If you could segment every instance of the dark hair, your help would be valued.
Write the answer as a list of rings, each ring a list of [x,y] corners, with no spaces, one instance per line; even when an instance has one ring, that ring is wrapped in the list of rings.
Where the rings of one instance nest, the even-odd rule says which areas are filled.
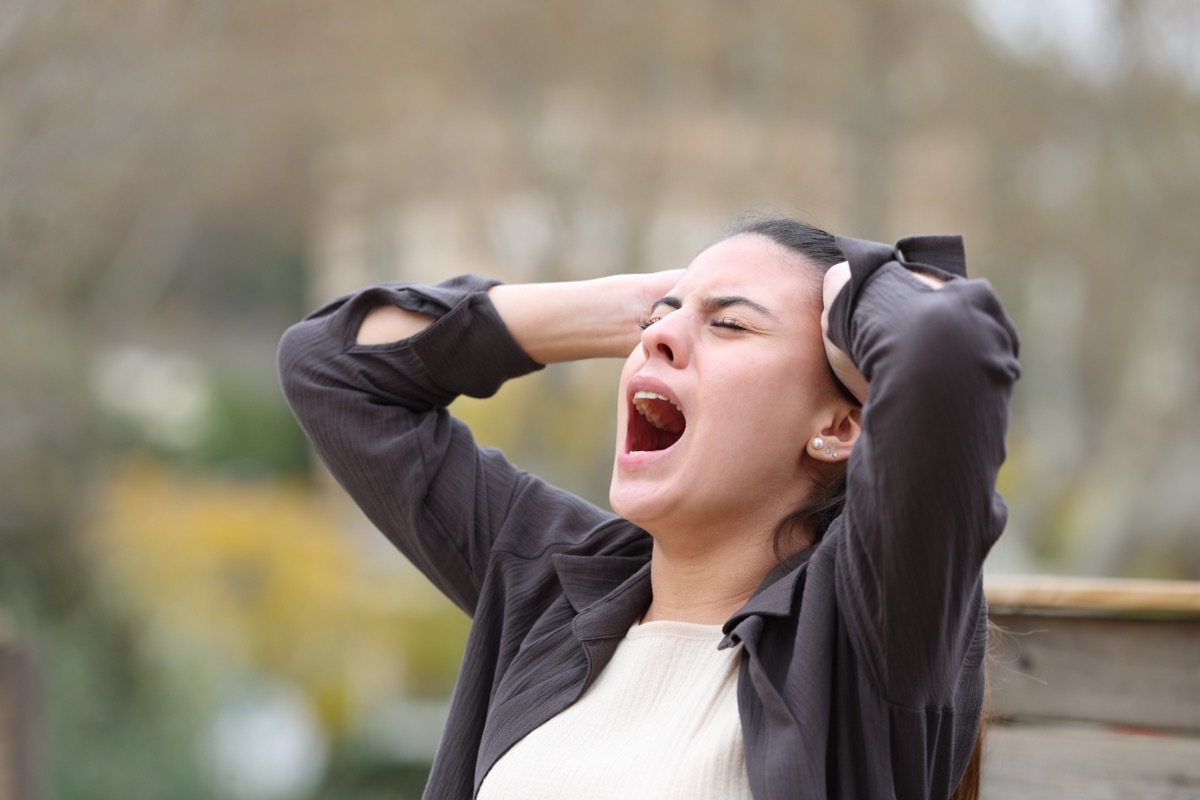
[[[777,523],[774,538],[775,554],[781,560],[794,551],[794,538],[806,532],[812,536],[811,545],[821,540],[835,518],[843,511],[846,493],[845,462],[833,468],[825,467],[809,471],[816,490],[801,504]],[[775,216],[744,216],[736,219],[723,238],[746,234],[762,236],[798,256],[817,278],[821,277],[829,268],[845,259],[833,235],[828,232],[797,219]],[[828,373],[832,384],[849,402],[858,405],[857,401],[834,375],[831,366]]]
[[[845,257],[832,234],[802,221],[788,217],[744,215],[735,220],[723,238],[729,238],[741,234],[754,234],[766,237],[782,247],[802,256],[821,275],[837,263],[844,261]]]

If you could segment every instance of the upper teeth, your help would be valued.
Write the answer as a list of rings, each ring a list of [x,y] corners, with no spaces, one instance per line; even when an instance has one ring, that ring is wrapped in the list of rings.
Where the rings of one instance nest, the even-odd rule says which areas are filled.
[[[636,409],[650,422],[656,427],[662,428],[665,421],[662,416],[657,413],[650,401],[657,400],[668,402],[678,410],[678,406],[666,396],[655,392],[647,391],[637,391],[633,396],[633,403]]]

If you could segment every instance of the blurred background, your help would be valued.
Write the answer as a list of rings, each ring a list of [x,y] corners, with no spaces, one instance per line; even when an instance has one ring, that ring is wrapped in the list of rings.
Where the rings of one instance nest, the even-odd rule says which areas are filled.
[[[1023,333],[1023,364],[1002,485],[1013,515],[990,570],[1200,579],[1200,6],[1190,0],[747,0],[647,0],[637,3],[341,0],[3,0],[0,24],[0,645],[22,652],[23,700],[1,710],[28,732],[10,769],[43,798],[390,798],[418,796],[457,668],[467,620],[435,595],[356,513],[315,464],[278,391],[273,352],[283,328],[328,297],[380,279],[438,280],[468,270],[517,281],[680,267],[745,209],[797,214],[838,233],[889,241],[910,233],[963,232],[973,274],[990,279]],[[601,504],[607,500],[615,364],[558,367],[507,387],[491,402],[458,404],[484,442]]]

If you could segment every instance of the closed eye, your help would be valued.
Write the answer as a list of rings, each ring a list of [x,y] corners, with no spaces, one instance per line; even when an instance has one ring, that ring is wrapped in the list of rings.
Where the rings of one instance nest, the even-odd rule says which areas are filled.
[[[737,331],[745,331],[750,330],[745,326],[736,320],[729,318],[720,318],[712,322],[712,326]]]
[[[645,330],[662,318],[662,315],[655,315],[653,316],[642,317],[638,322],[638,327]]]
[[[750,329],[733,318],[718,318],[711,323],[713,327],[736,331],[747,331]],[[662,319],[664,315],[659,314],[650,316],[642,317],[638,322],[638,327],[645,330]]]

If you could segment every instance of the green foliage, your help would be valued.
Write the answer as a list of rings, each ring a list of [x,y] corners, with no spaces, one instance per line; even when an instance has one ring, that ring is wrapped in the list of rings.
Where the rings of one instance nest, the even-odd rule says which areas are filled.
[[[202,432],[196,441],[181,445],[168,443],[153,437],[134,420],[113,415],[105,419],[102,428],[105,447],[117,452],[148,453],[165,462],[204,473],[216,473],[246,478],[285,477],[305,478],[311,474],[312,461],[310,448],[304,435],[279,393],[268,393],[226,377],[221,377],[211,386],[209,401]]]
[[[444,698],[455,680],[468,625],[465,615],[439,596],[396,554],[393,562],[368,566],[358,542],[346,534],[337,502],[297,482],[272,480],[241,481],[167,468],[162,463],[143,459],[111,467],[108,481],[97,490],[100,501],[89,531],[102,586],[145,620],[148,634],[165,652],[189,652],[214,671],[244,670],[281,677],[305,692],[334,739],[355,728],[374,699],[400,693]]]
[[[215,387],[209,427],[201,442],[193,449],[181,454],[183,462],[204,468],[249,475],[304,476],[309,474],[311,467],[310,449],[303,433],[280,396],[267,396],[233,383],[222,383]]]
[[[458,666],[470,627],[470,619],[458,608],[447,603],[440,604],[419,616],[410,616],[399,625],[398,640],[405,657],[407,691],[414,696],[436,698],[449,696],[457,678]]]
[[[431,765],[427,763],[399,761],[379,753],[377,749],[357,744],[348,744],[334,751],[323,785],[311,800],[418,800],[422,795]]]
[[[200,768],[198,739],[203,721],[199,687],[165,671],[147,655],[137,629],[109,611],[92,609],[66,624],[47,630],[40,645],[42,722],[46,730],[45,796],[62,800],[203,800],[211,796]]]

